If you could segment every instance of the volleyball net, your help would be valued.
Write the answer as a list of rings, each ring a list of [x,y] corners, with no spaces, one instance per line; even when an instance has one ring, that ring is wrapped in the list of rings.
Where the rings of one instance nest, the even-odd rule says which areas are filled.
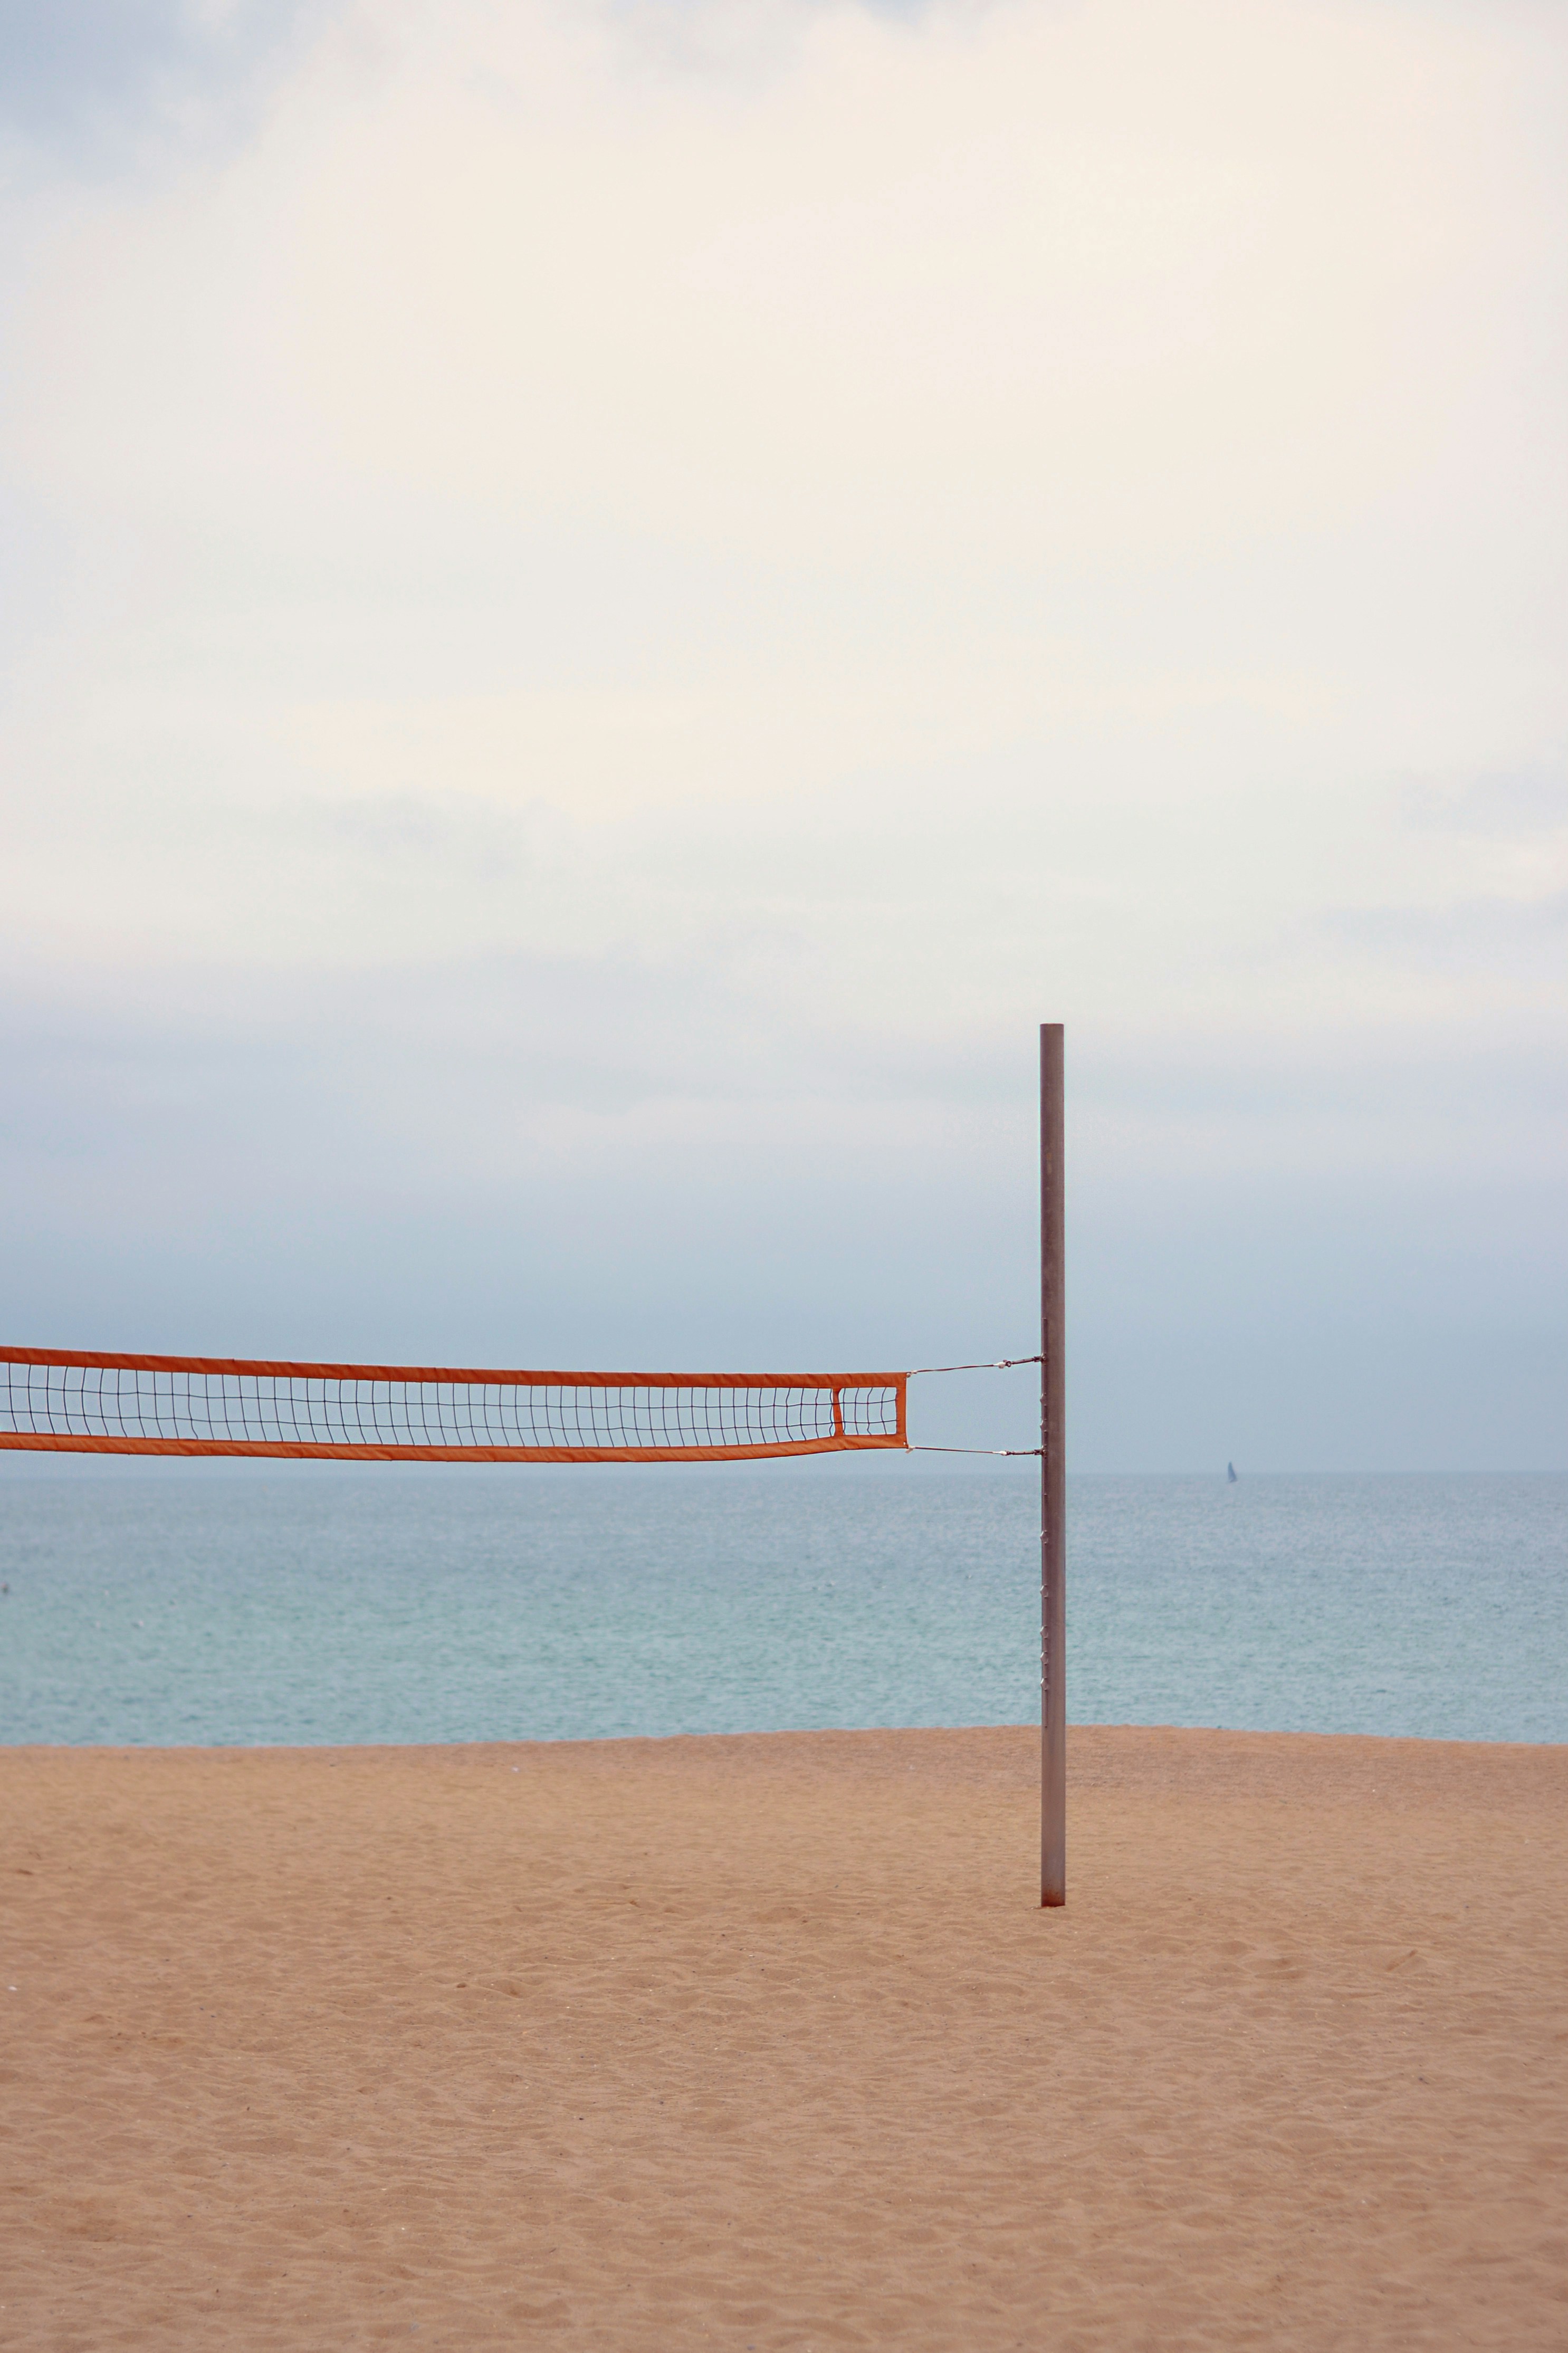
[[[34,1451],[436,1461],[638,1462],[746,1460],[907,1446],[906,1372],[764,1375],[477,1369],[142,1356],[0,1348],[0,1448]]]

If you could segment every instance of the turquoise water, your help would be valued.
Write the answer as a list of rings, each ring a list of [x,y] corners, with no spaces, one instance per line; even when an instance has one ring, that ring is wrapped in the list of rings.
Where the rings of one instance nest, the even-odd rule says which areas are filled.
[[[1026,1473],[929,1475],[840,1462],[731,1470],[324,1471],[300,1465],[252,1477],[202,1464],[190,1476],[7,1477],[0,1492],[0,1737],[6,1741],[247,1744],[455,1740],[1028,1720],[1037,1712],[1037,1487]],[[1175,1478],[1079,1477],[1069,1487],[1069,1714],[1074,1719],[1568,1741],[1568,1479],[1560,1476]]]

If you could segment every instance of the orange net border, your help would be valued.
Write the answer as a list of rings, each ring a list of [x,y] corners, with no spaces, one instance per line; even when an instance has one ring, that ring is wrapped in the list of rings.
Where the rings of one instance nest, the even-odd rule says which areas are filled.
[[[744,1460],[907,1447],[907,1372],[816,1374],[696,1374],[444,1367],[216,1358],[0,1348],[0,1449],[127,1454],[436,1461],[635,1462]]]

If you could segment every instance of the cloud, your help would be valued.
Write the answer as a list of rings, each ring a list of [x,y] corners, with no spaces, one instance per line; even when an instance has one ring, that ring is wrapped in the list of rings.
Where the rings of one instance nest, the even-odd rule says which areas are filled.
[[[1568,767],[1561,766],[1479,776],[1452,783],[1410,782],[1404,789],[1401,807],[1407,822],[1417,828],[1474,838],[1531,840],[1568,831]]]
[[[1341,937],[1379,955],[1444,975],[1451,980],[1472,976],[1478,967],[1494,980],[1504,972],[1521,975],[1548,987],[1559,972],[1568,933],[1568,891],[1538,901],[1472,900],[1437,909],[1413,907],[1349,910],[1327,920]]]
[[[10,133],[13,170],[31,153],[35,173],[48,160],[95,178],[148,160],[158,150],[184,152],[233,137],[254,121],[259,81],[314,13],[310,0],[52,0],[44,7],[26,0],[0,0],[0,133]]]

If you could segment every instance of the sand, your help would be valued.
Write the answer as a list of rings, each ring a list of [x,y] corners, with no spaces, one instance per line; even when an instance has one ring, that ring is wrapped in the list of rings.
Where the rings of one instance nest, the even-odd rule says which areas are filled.
[[[1568,2347],[1568,1749],[1096,1728],[1071,1733],[1068,1909],[1042,1915],[1034,1900],[1036,1740],[997,1729],[514,1746],[289,1751],[1,1750],[0,2345],[18,2347],[828,2348],[1536,2348]]]

